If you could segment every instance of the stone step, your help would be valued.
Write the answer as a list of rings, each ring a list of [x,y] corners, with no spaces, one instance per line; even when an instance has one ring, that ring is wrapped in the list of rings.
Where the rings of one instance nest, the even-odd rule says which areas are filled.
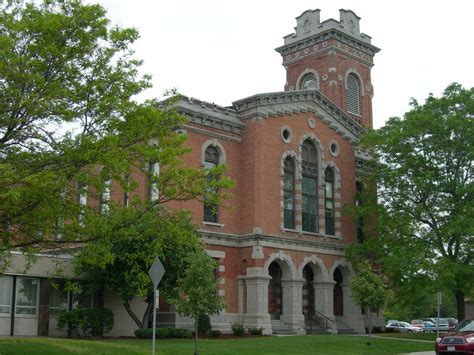
[[[288,325],[283,322],[279,320],[271,320],[272,330],[273,334],[280,335],[296,335],[297,333],[296,331],[291,329]]]

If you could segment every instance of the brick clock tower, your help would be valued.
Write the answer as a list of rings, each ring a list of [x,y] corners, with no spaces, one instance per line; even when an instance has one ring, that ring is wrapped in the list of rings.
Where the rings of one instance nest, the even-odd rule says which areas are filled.
[[[371,44],[371,37],[359,31],[359,18],[353,11],[340,9],[340,22],[333,19],[320,22],[320,9],[316,10],[308,10],[296,18],[297,22],[295,32],[284,37],[284,45],[276,49],[282,56],[287,75],[287,81],[285,85],[285,91],[312,89],[317,89],[356,121],[364,126],[372,127],[372,103],[373,89],[370,70],[373,65],[373,56],[380,50]]]

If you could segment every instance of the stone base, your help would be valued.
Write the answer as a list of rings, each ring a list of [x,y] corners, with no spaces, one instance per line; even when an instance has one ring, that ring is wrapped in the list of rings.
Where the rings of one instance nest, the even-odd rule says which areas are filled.
[[[268,314],[245,314],[244,317],[244,328],[264,328],[263,333],[265,335],[271,335],[272,333],[272,328],[271,324],[270,315]]]

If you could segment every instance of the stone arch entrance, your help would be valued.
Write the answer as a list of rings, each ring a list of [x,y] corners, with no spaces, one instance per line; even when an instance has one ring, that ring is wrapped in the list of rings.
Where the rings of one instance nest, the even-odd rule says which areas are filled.
[[[333,278],[335,282],[335,283],[333,291],[333,308],[334,316],[343,316],[344,314],[344,295],[342,286],[344,279],[343,275],[339,267],[337,268],[336,268],[333,274]]]
[[[315,294],[313,285],[314,279],[314,273],[310,265],[307,264],[303,269],[303,273],[302,271],[304,281],[303,285],[302,296],[303,314],[306,320],[310,318],[315,314]]]
[[[278,262],[274,261],[269,265],[268,271],[271,278],[269,282],[268,291],[268,311],[271,319],[280,319],[280,316],[283,312],[283,296],[282,283],[283,271],[281,267]]]

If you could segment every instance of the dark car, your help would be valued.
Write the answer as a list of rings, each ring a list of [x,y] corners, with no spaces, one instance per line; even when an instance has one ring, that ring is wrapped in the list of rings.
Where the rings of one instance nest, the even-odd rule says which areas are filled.
[[[451,353],[471,355],[474,353],[474,319],[469,319],[471,320],[466,320],[458,324],[454,331],[442,337],[436,339],[435,346],[436,354],[453,354]]]

